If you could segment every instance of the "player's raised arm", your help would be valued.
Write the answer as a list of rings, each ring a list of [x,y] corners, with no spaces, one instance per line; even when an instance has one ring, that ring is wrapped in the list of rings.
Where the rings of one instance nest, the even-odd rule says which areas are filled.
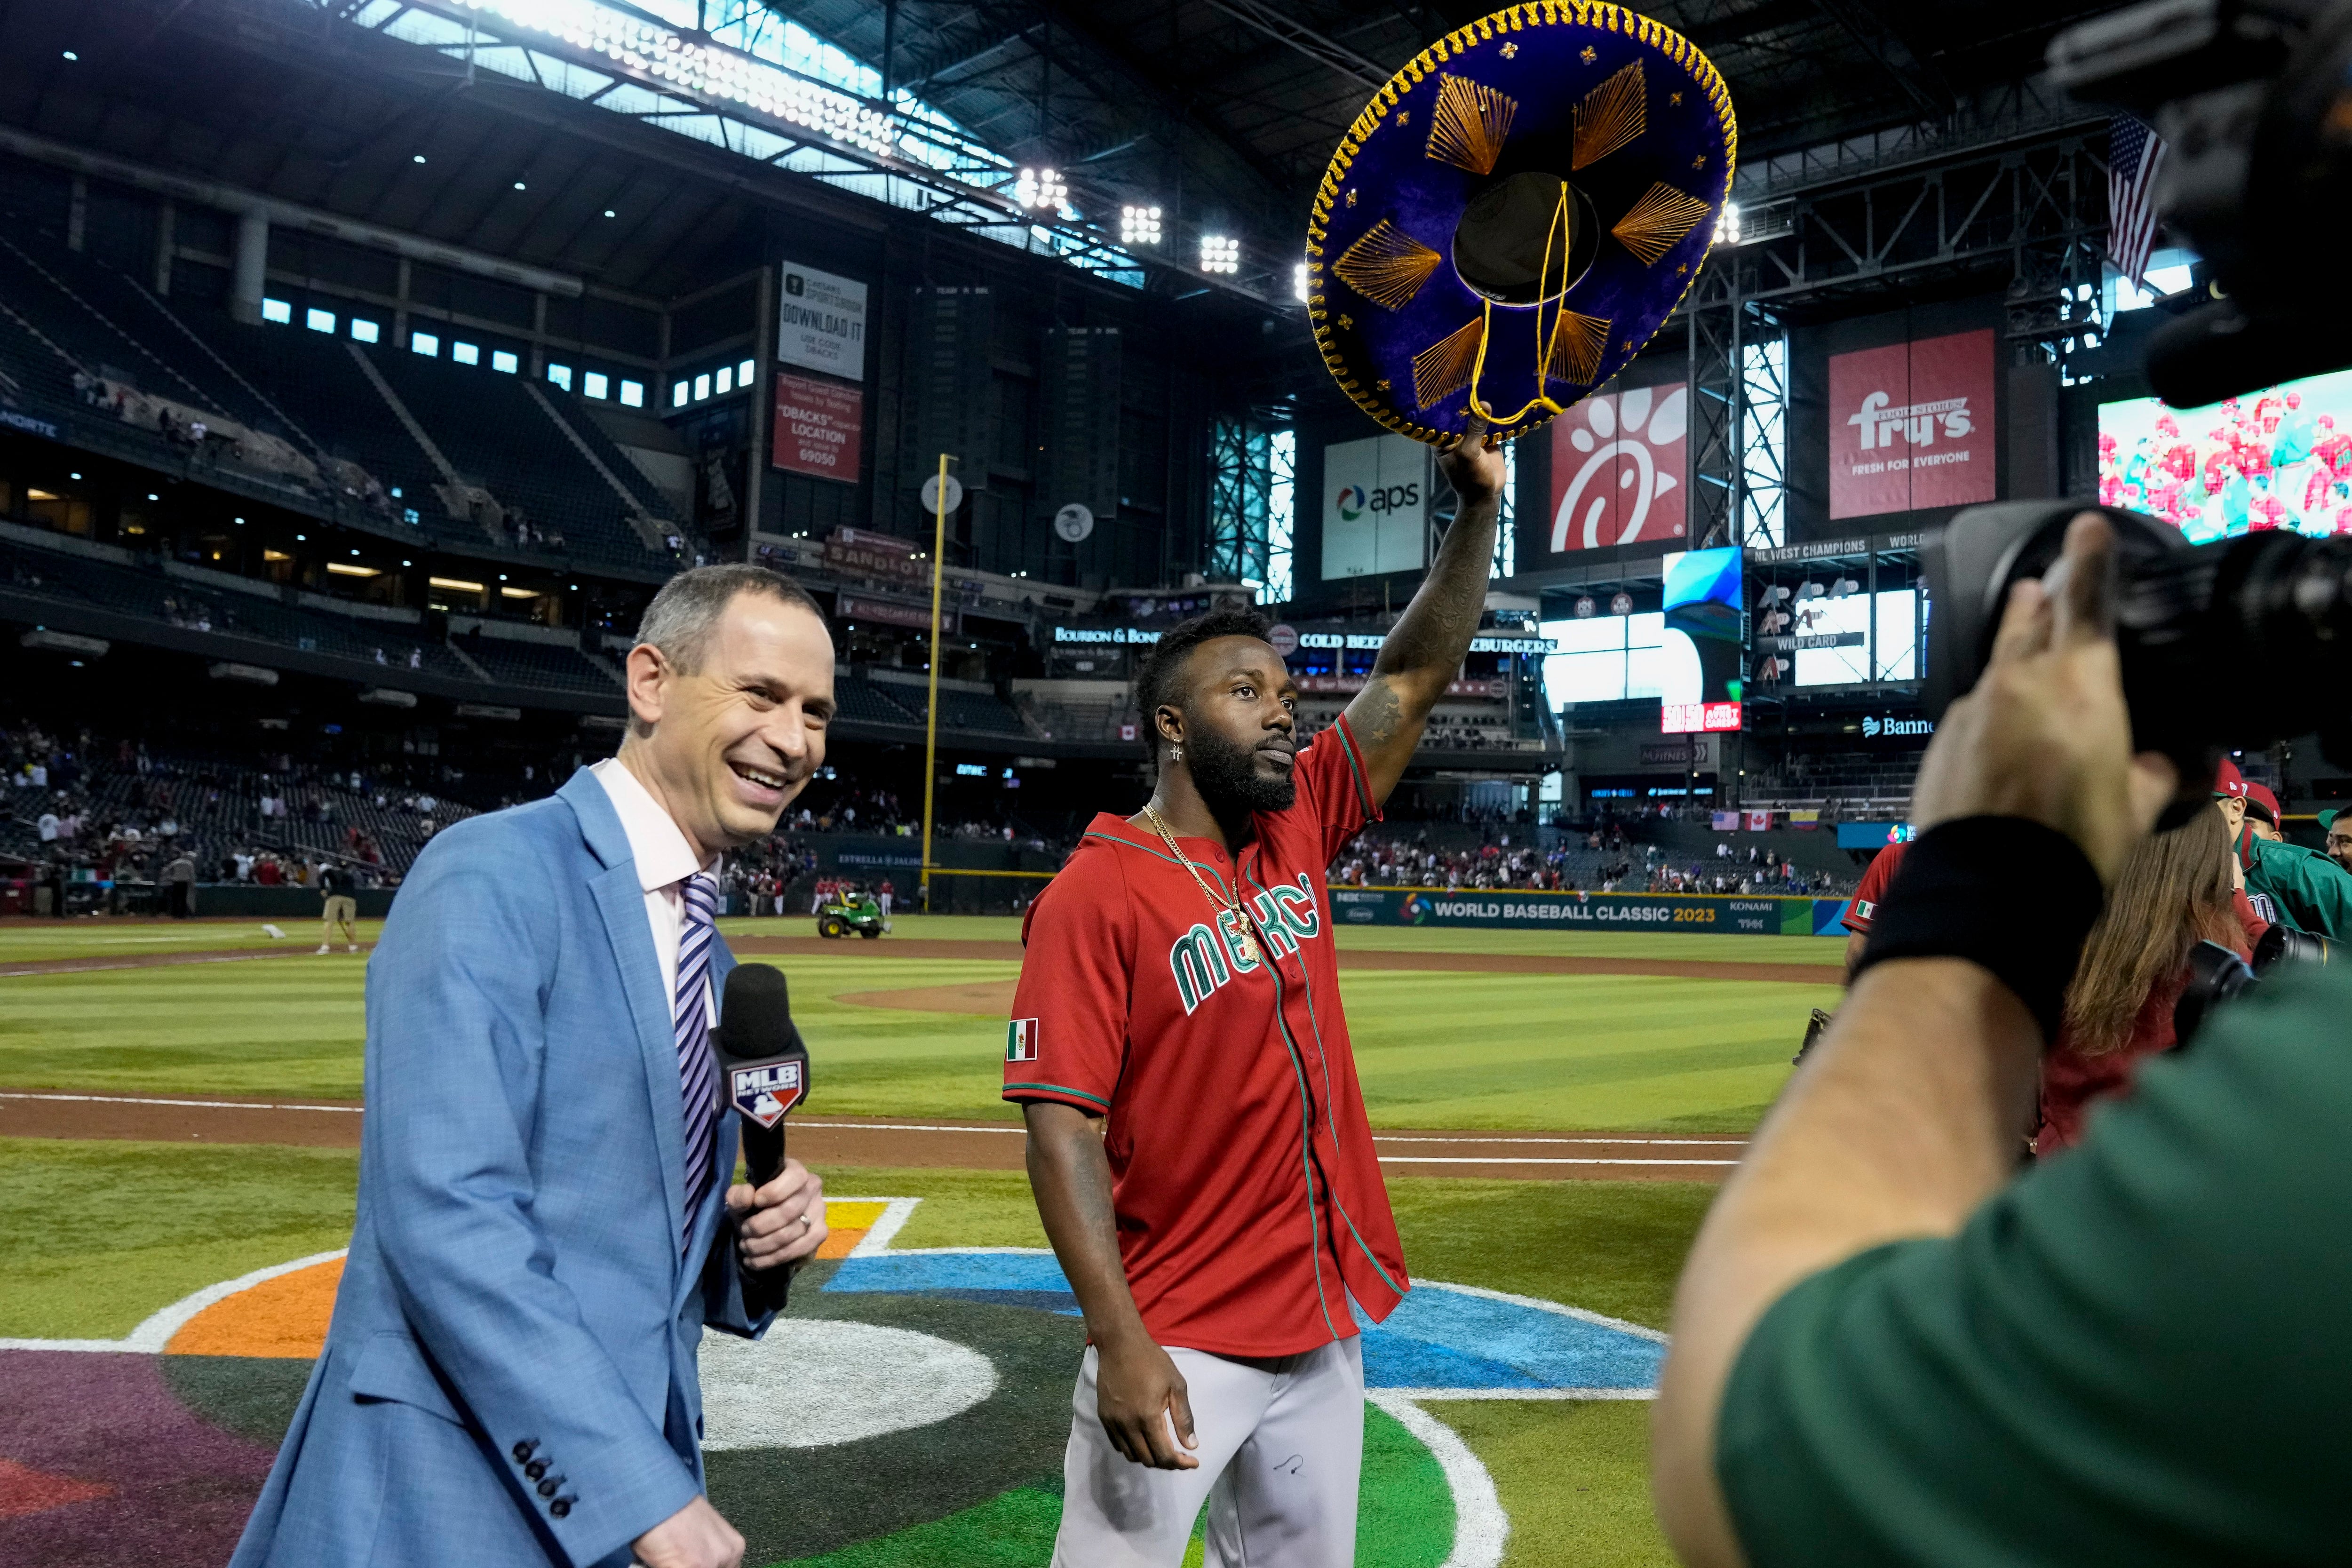
[[[1502,453],[1486,443],[1484,423],[1473,416],[1470,431],[1440,458],[1440,467],[1459,498],[1456,516],[1441,544],[1431,570],[1384,642],[1370,679],[1345,714],[1360,751],[1373,802],[1383,803],[1402,775],[1423,731],[1429,713],[1458,672],[1483,611],[1493,556],[1505,467]]]

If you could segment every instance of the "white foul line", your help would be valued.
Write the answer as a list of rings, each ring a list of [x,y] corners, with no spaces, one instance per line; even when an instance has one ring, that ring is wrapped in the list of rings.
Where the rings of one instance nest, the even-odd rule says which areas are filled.
[[[267,1110],[317,1111],[360,1114],[362,1107],[347,1105],[215,1101],[195,1100],[80,1094],[0,1091],[0,1100],[19,1100],[53,1101],[127,1104]]]
[[[1594,1157],[1571,1158],[1559,1157],[1465,1157],[1380,1155],[1379,1163],[1499,1164],[1507,1165],[1681,1166],[1729,1167],[1739,1163],[1735,1160],[1641,1158],[1612,1159]]]

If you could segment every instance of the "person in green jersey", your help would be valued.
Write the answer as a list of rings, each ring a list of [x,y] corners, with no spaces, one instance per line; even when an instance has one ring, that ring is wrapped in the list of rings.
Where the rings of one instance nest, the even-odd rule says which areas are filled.
[[[2139,1074],[2133,1095],[2094,1110],[2079,1146],[2020,1173],[2016,1149],[2066,985],[2110,880],[2179,785],[2163,757],[2132,752],[2112,627],[2114,533],[2099,515],[2074,521],[2060,568],[2011,595],[1985,679],[1942,720],[1914,795],[1917,837],[1837,1018],[1775,1105],[1702,1227],[1680,1284],[1654,1425],[1654,1495],[1669,1540],[1693,1568],[1902,1563],[1941,1568],[2340,1563],[2347,1554],[2342,1500],[2352,1489],[2342,1412],[2352,1407],[2352,1357],[2344,1353],[2352,1268],[2340,1221],[2352,1191],[2352,972],[2294,965]],[[2034,931],[2020,934],[2011,868],[2025,855],[2036,863]]]
[[[2222,758],[2213,788],[2214,801],[2232,833],[2249,900],[2263,919],[2336,941],[2352,940],[2352,872],[2326,854],[2288,842],[2278,837],[2275,803],[2264,801],[2268,792],[2248,783],[2233,760]]]

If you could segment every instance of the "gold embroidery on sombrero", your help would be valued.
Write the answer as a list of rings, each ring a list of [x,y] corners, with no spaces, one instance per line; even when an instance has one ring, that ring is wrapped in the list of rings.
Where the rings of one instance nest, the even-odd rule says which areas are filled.
[[[1484,337],[1485,323],[1482,316],[1413,356],[1414,394],[1417,405],[1425,410],[1470,384]]]
[[[1645,128],[1646,100],[1642,66],[1638,60],[1620,69],[1585,97],[1573,112],[1572,171],[1582,169],[1637,139]]]
[[[1710,204],[1658,183],[1612,228],[1612,234],[1646,264],[1654,265],[1685,237],[1701,218],[1711,211]]]
[[[1427,156],[1483,174],[1491,174],[1500,155],[1517,105],[1515,100],[1493,89],[1448,73],[1442,76],[1427,144]]]
[[[1340,279],[1367,299],[1389,310],[1395,310],[1410,301],[1443,259],[1439,254],[1400,231],[1384,217],[1343,253],[1331,268]]]
[[[1545,373],[1548,379],[1559,379],[1587,387],[1595,384],[1612,323],[1608,319],[1589,316],[1563,309],[1554,335]]]

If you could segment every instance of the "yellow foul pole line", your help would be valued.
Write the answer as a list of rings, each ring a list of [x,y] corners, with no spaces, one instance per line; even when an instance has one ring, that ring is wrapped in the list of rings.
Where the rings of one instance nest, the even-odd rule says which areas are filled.
[[[936,777],[936,742],[940,651],[941,598],[949,455],[940,455],[935,494],[935,530],[932,580],[923,821],[922,866],[919,887],[919,905],[924,913],[930,912],[929,891]]]

